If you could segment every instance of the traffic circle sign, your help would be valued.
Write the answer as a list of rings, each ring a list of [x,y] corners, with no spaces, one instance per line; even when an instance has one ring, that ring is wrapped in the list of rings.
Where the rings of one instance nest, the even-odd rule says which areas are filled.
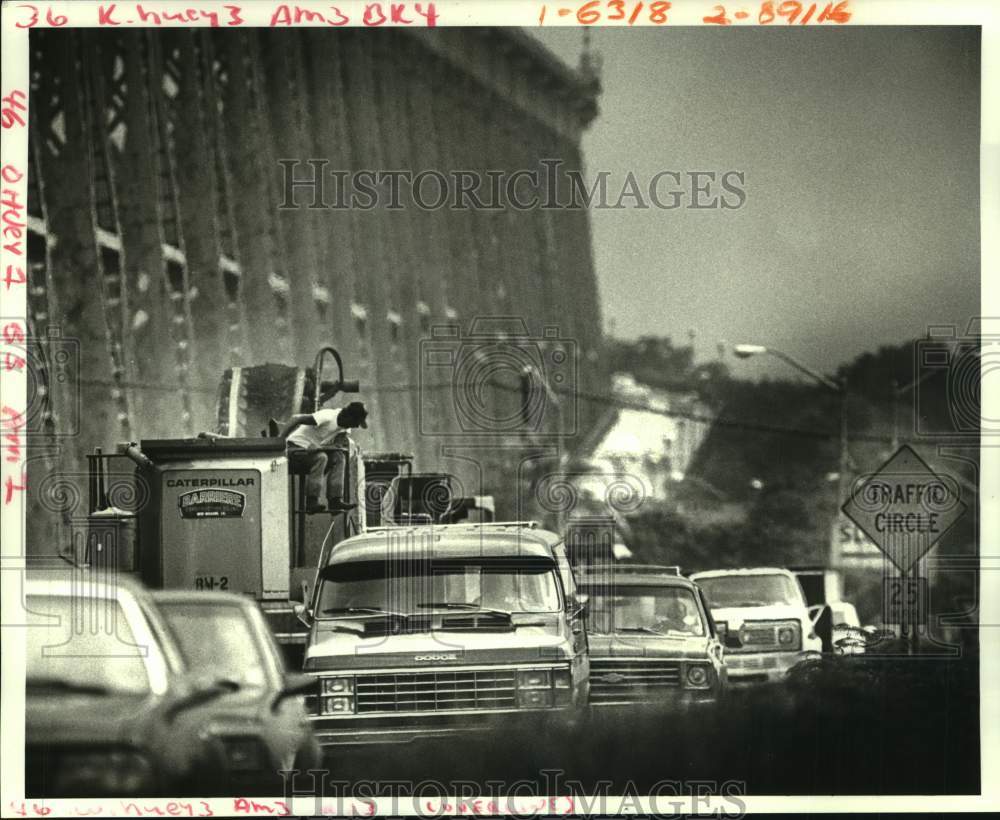
[[[841,509],[875,544],[902,573],[907,573],[964,513],[967,506],[961,499],[959,484],[950,477],[936,474],[924,460],[908,445],[904,445],[874,474],[860,477],[853,485],[851,495]]]

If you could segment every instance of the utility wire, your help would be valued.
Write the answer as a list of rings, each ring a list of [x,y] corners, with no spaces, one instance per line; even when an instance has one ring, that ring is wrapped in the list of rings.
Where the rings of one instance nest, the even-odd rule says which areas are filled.
[[[751,422],[685,411],[653,407],[641,402],[635,402],[610,394],[601,394],[561,389],[553,389],[557,395],[610,408],[639,411],[669,418],[686,420],[724,428],[759,433],[794,436],[818,440],[839,439],[839,430],[819,430]],[[360,392],[378,395],[407,394],[423,391],[455,391],[461,387],[471,387],[482,388],[484,384],[465,383],[461,385],[451,381],[431,384],[386,385],[365,388]],[[126,382],[119,385],[107,379],[79,379],[80,384],[110,388],[115,387],[166,392],[177,392],[177,385],[142,382]],[[892,442],[892,435],[849,433],[848,441],[888,444]],[[218,389],[190,386],[190,392],[216,397],[220,394]],[[492,381],[488,383],[490,387],[512,393],[520,393],[520,388]],[[900,437],[899,442],[918,442],[915,438]]]

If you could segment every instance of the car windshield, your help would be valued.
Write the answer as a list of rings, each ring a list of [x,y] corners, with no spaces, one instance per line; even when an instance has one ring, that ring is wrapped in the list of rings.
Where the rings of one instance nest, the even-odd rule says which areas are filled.
[[[484,610],[506,613],[531,613],[554,612],[561,608],[554,565],[548,562],[470,561],[401,562],[371,561],[350,562],[328,566],[322,575],[317,611],[319,617],[389,613],[411,614],[450,609],[469,611]]]
[[[590,596],[590,612],[588,624],[592,632],[606,634],[615,633],[660,634],[664,635],[704,637],[707,633],[707,627],[693,593],[685,587],[631,586],[616,585],[611,595],[607,589],[592,587],[584,589]]]
[[[26,661],[27,688],[29,692],[54,691],[95,695],[119,693],[142,695],[152,691],[145,656],[161,651],[157,646],[137,646],[134,634],[119,603],[113,599],[30,594],[27,598]]]
[[[266,666],[267,660],[252,625],[241,607],[229,604],[180,602],[161,602],[159,605],[189,667],[196,672],[203,672],[213,677],[235,681],[244,689],[264,689],[267,684]]]
[[[712,608],[764,606],[779,604],[802,604],[802,596],[796,581],[784,574],[747,574],[700,578],[697,582],[704,592]]]

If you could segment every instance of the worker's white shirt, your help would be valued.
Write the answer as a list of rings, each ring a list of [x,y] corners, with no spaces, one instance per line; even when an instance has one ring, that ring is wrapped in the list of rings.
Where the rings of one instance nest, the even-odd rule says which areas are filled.
[[[299,425],[287,436],[287,443],[303,448],[308,449],[331,446],[335,437],[340,433],[346,432],[346,428],[339,427],[336,420],[342,408],[335,408],[331,409],[322,409],[311,414],[316,421],[316,425]]]

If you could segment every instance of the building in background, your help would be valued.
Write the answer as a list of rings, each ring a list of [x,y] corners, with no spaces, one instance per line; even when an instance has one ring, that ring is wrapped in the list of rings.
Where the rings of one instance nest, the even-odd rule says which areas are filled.
[[[609,410],[590,433],[590,437],[580,454],[588,464],[588,474],[578,479],[582,490],[599,497],[606,495],[611,484],[620,476],[627,476],[642,493],[645,504],[657,504],[673,499],[673,486],[685,479],[688,468],[711,426],[712,410],[694,394],[656,389],[637,383],[630,374],[618,373],[612,376],[612,392],[616,406]]]
[[[422,435],[420,417],[452,399],[448,385],[421,406],[419,347],[439,323],[458,324],[466,333],[475,317],[500,315],[524,320],[530,338],[544,338],[547,328],[572,341],[581,395],[606,393],[600,312],[586,209],[431,210],[277,209],[284,194],[281,160],[292,160],[297,178],[310,173],[309,160],[326,169],[478,170],[541,169],[541,159],[561,159],[559,174],[582,168],[580,136],[597,112],[598,79],[564,65],[524,32],[514,29],[177,29],[32,30],[29,325],[35,338],[37,421],[29,441],[29,520],[35,544],[53,537],[47,521],[81,514],[86,452],[124,440],[188,436],[215,428],[220,378],[226,368],[271,362],[306,367],[323,344],[337,346],[370,411],[365,450],[414,452],[422,470],[448,469],[465,475],[466,493],[497,492],[500,515],[511,515],[509,489],[490,486],[498,469],[520,463],[516,454],[464,456],[457,466],[441,453],[449,437]],[[599,417],[600,408],[579,400],[573,430],[583,432]],[[76,495],[52,491],[56,473],[76,487]]]

